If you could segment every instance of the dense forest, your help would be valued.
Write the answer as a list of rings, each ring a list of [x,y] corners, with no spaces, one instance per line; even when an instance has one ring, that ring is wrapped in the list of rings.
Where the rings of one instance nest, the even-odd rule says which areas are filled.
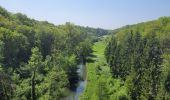
[[[156,20],[140,23],[133,25],[129,25],[113,30],[108,30],[97,28],[86,27],[75,25],[69,22],[63,25],[55,25],[45,21],[39,21],[29,18],[25,15],[20,13],[12,14],[0,6],[0,100],[73,100],[66,98],[69,94],[68,91],[75,91],[80,80],[85,81],[85,88],[78,100],[170,100],[170,17],[162,17]],[[77,65],[81,62],[84,64],[86,69],[86,79],[84,80],[79,77],[77,70]]]
[[[111,69],[112,77],[115,79],[121,80],[121,86],[122,88],[126,88],[126,94],[128,95],[124,95],[122,100],[126,99],[139,100],[169,100],[170,98],[170,63],[170,57],[169,53],[170,45],[170,18],[168,17],[162,17],[157,20],[152,21],[143,23],[141,23],[134,25],[129,25],[119,29],[115,30],[113,35],[110,37],[110,41],[109,41],[105,50],[105,54],[106,60]]]
[[[24,99],[31,100],[29,99],[35,100],[39,99],[48,100],[56,100],[60,99],[65,96],[67,96],[65,92],[69,89],[74,89],[78,80],[79,80],[77,73],[77,69],[76,64],[81,60],[85,61],[87,55],[92,51],[91,47],[94,41],[91,37],[96,38],[103,35],[108,34],[108,30],[89,28],[91,27],[85,27],[77,26],[69,22],[63,25],[56,26],[46,21],[38,21],[29,18],[25,15],[20,13],[13,14],[5,10],[4,8],[0,7],[0,100],[12,100],[10,99],[18,100],[26,100]]]

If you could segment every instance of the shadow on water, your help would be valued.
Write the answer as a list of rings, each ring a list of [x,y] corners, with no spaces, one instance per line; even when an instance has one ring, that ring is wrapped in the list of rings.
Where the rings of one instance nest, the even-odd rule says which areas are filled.
[[[80,100],[78,99],[83,92],[85,88],[87,80],[86,82],[86,68],[84,63],[82,61],[81,63],[77,65],[77,69],[78,67],[77,71],[78,77],[79,75],[78,82],[76,80],[77,84],[74,84],[72,85],[70,90],[69,91],[68,96],[62,99],[63,100]]]
[[[74,79],[74,78],[77,78],[77,76],[76,77],[73,77],[73,82],[70,83],[77,83],[77,84],[72,84],[72,86],[70,86],[71,87],[69,91],[68,96],[65,98],[61,100],[79,100],[79,98],[85,89],[87,83],[87,80],[86,80],[86,67],[85,64],[87,61],[88,63],[94,63],[96,60],[92,59],[97,57],[96,55],[91,54],[86,58],[85,62],[82,60],[82,61],[80,61],[80,63],[77,66],[78,69],[77,69],[78,79]],[[95,52],[94,50],[93,52]],[[73,76],[74,76],[74,75]]]
[[[76,91],[76,89],[78,85],[79,80],[79,76],[76,76],[69,80],[70,82],[70,83],[74,83],[72,84],[70,84],[69,90],[70,89],[72,91]]]

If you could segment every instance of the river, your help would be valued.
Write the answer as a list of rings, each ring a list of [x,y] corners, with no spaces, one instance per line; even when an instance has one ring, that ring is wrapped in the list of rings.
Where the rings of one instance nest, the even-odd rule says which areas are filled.
[[[80,95],[82,94],[85,88],[87,82],[86,79],[86,68],[84,64],[83,63],[83,62],[77,65],[77,69],[78,67],[77,72],[78,74],[80,79],[79,80],[78,84],[75,90],[76,91],[70,90],[68,96],[63,100],[79,100]]]

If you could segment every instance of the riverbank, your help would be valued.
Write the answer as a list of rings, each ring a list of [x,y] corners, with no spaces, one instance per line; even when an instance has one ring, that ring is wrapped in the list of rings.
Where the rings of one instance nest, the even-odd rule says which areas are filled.
[[[87,57],[87,59],[86,63],[84,67],[80,67],[79,65],[78,74],[79,72],[79,76],[83,77],[85,79],[80,81],[78,87],[77,86],[76,91],[68,93],[71,94],[66,98],[64,99],[73,100],[78,100],[78,97],[81,100],[87,100],[91,99],[93,100],[98,100],[98,98],[101,98],[96,96],[99,96],[97,94],[102,90],[97,90],[100,85],[101,81],[102,80],[107,78],[111,78],[110,70],[108,66],[106,66],[106,61],[104,56],[104,52],[105,48],[106,45],[104,41],[99,41],[94,44],[92,50],[93,48],[93,54],[92,52],[91,56]],[[82,73],[83,73],[87,75],[81,75]],[[86,71],[83,69],[86,68]],[[86,85],[86,89],[85,86],[85,84]],[[103,87],[99,88],[102,89],[102,88]],[[96,99],[95,98],[96,97],[98,97],[97,98]],[[87,76],[85,77],[82,76]],[[80,96],[81,94],[81,97],[79,97]],[[81,65],[83,64],[79,64]],[[82,86],[81,84],[82,82]],[[85,91],[84,89],[85,88]]]
[[[125,100],[122,98],[127,97],[128,93],[126,86],[121,85],[124,84],[120,79],[114,79],[112,76],[110,68],[107,64],[106,61],[104,54],[104,51],[106,47],[106,43],[103,39],[102,41],[96,42],[93,46],[93,52],[91,56],[92,57],[89,57],[86,64],[87,78],[87,83],[86,88],[84,92],[79,99],[82,100],[121,100],[119,99]],[[128,98],[127,100],[129,100]]]
[[[78,70],[77,68],[78,77],[79,75],[79,80],[75,89],[76,90],[71,90],[69,89],[66,94],[67,94],[67,96],[61,100],[79,100],[80,95],[82,94],[85,88],[86,84],[86,68],[84,63],[82,62],[80,62],[77,66]]]
[[[87,76],[87,85],[85,90],[83,94],[80,99],[83,100],[99,100],[97,99],[102,98],[101,96],[105,94],[104,91],[106,91],[102,88],[104,88],[103,85],[105,85],[105,80],[112,80],[112,79],[109,67],[107,66],[106,61],[104,56],[104,52],[106,44],[104,41],[98,41],[100,42],[96,42],[93,46],[93,52],[90,58],[89,56],[86,64]]]

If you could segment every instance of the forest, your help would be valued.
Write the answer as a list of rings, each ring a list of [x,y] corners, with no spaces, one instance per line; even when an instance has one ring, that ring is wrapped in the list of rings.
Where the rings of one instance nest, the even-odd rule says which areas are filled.
[[[0,100],[170,100],[170,17],[162,17],[156,20],[129,25],[113,30],[108,30],[100,28],[85,27],[72,24],[74,23],[67,22],[63,25],[55,25],[46,21],[39,21],[32,19],[21,13],[12,13],[0,6]],[[83,80],[85,83],[83,91],[78,97],[78,99],[72,98],[65,98],[69,96],[69,91],[75,91],[79,85],[80,80]],[[81,61],[86,69],[86,79],[81,79],[77,70],[79,69],[77,66]]]
[[[46,99],[52,100],[56,100],[60,99],[66,95],[65,92],[69,89],[74,89],[79,79],[77,73],[77,69],[76,64],[81,60],[85,61],[87,55],[92,51],[91,48],[93,42],[96,41],[97,37],[103,35],[108,34],[108,30],[89,28],[91,27],[85,27],[77,26],[73,24],[68,22],[64,25],[56,26],[46,21],[38,21],[29,18],[25,15],[20,13],[14,14],[7,11],[1,7],[0,10],[0,96],[1,100],[35,100],[39,99],[48,100]]]
[[[118,29],[114,31],[114,35],[111,36],[109,41],[105,50],[105,53],[106,61],[111,70],[112,76],[115,79],[117,79],[121,81],[120,89],[121,88],[126,88],[122,90],[124,94],[120,94],[123,95],[118,98],[122,100],[128,99],[127,100],[131,99],[134,100],[169,100],[170,98],[170,63],[169,55],[170,45],[169,43],[170,39],[170,17],[162,17],[157,20],[152,21],[143,23],[138,23],[140,24],[126,26],[122,28]]]

